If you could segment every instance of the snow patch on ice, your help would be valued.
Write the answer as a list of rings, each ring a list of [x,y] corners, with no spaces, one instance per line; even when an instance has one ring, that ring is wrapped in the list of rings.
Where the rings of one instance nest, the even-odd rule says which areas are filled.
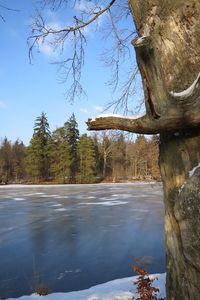
[[[130,198],[134,196],[131,194],[126,194],[122,193],[124,194],[116,194],[112,195],[112,197],[125,198]]]
[[[58,277],[56,278],[59,280],[65,277],[66,274],[64,273],[60,273]]]
[[[18,201],[25,201],[27,199],[24,198],[16,197],[14,198],[13,199],[13,200]]]
[[[55,209],[55,211],[67,211],[67,209],[65,208],[59,208]]]
[[[59,204],[53,204],[52,207],[61,207],[63,205],[61,204],[57,203]]]
[[[80,273],[81,271],[81,269],[75,269],[77,270],[72,271],[74,270],[66,270],[63,272],[61,272],[57,278],[59,280],[60,280],[65,277],[68,273]]]
[[[41,192],[38,192],[34,193],[34,195],[43,195],[45,193]]]
[[[105,201],[103,202],[90,202],[80,203],[78,204],[85,205],[97,205],[110,206],[123,205],[129,203],[125,201]]]

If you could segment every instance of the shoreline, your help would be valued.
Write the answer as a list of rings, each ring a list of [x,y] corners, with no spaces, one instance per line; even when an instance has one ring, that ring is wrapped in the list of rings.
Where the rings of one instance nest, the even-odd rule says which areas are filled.
[[[114,185],[153,185],[158,184],[162,185],[162,182],[160,181],[136,181],[132,182],[118,182],[120,183],[112,182],[93,183],[89,183],[83,184],[85,183],[69,184],[57,184],[59,183],[51,184],[47,183],[41,184],[42,183],[36,184],[27,184],[21,183],[23,184],[18,183],[4,184],[0,184],[0,189],[3,188],[22,187],[26,188],[27,187],[66,187],[71,186],[69,187],[84,186],[93,186]]]
[[[136,291],[137,286],[133,284],[138,278],[138,276],[130,276],[132,277],[127,277],[110,281],[97,285],[91,287],[87,289],[69,292],[58,292],[49,294],[45,296],[41,296],[35,293],[28,295],[21,296],[17,298],[7,298],[7,300],[16,300],[14,299],[23,300],[37,300],[41,299],[50,300],[117,300],[124,300],[137,299],[138,295]],[[158,298],[165,298],[165,291],[166,273],[162,273],[160,274],[153,274],[149,275],[150,280],[151,279],[155,278],[155,280],[151,285],[159,289]]]

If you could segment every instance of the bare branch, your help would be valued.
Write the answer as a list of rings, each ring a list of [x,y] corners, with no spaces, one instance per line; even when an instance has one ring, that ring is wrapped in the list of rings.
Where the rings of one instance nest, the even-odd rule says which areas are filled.
[[[28,41],[33,40],[33,41],[39,38],[45,38],[47,35],[52,34],[59,34],[64,33],[66,34],[72,32],[78,31],[82,29],[92,23],[97,19],[103,14],[110,9],[110,7],[114,4],[116,0],[112,0],[109,4],[102,9],[101,9],[97,12],[95,14],[92,18],[86,21],[81,21],[76,17],[74,17],[74,18],[76,25],[67,27],[68,28],[63,28],[59,30],[54,29],[50,28],[49,29],[45,27],[44,21],[40,15],[37,22],[38,28],[33,29],[33,32],[39,32],[39,34],[36,34],[30,37],[29,37]],[[41,20],[41,24],[40,22]]]
[[[0,18],[1,18],[4,23],[5,21],[4,17],[0,14]]]
[[[19,11],[19,10],[11,8],[5,6],[0,4],[0,8],[10,11],[20,12]]]
[[[36,46],[40,50],[41,44],[48,43],[54,51],[59,48],[62,52],[65,46],[66,40],[69,39],[73,40],[72,46],[73,54],[70,58],[62,60],[55,63],[60,65],[60,68],[62,76],[61,81],[64,82],[71,76],[72,78],[72,83],[66,94],[67,98],[72,102],[75,97],[75,95],[80,96],[84,91],[80,82],[81,74],[84,63],[84,54],[85,56],[84,47],[86,44],[86,38],[83,29],[88,26],[94,22],[103,14],[111,8],[116,0],[112,0],[109,4],[104,7],[96,7],[89,14],[90,18],[86,20],[83,19],[83,14],[81,18],[74,16],[73,19],[73,24],[62,28],[54,28],[46,23],[41,14],[38,11],[36,16],[33,20],[32,27],[32,31],[30,37],[28,38],[29,52],[29,59],[31,63],[33,56],[33,50]],[[45,5],[51,3],[51,5],[57,5],[58,8],[63,2],[62,0],[45,0]]]
[[[107,110],[111,109],[112,107],[114,112],[123,111],[125,115],[126,114],[130,111],[129,108],[128,102],[129,102],[131,97],[134,95],[135,91],[135,80],[137,75],[139,71],[137,67],[136,66],[134,70],[131,70],[130,75],[127,80],[124,84],[122,88],[121,95],[118,99],[107,104],[106,109]]]
[[[191,95],[184,101],[177,102],[171,103],[171,105],[168,109],[167,114],[161,115],[159,119],[155,119],[152,115],[147,113],[145,116],[139,117],[127,117],[115,115],[102,115],[98,116],[94,119],[89,119],[87,123],[89,130],[96,130],[115,129],[124,130],[130,132],[146,134],[154,134],[166,132],[181,132],[185,131],[186,132],[192,129],[199,128],[200,124],[200,113],[199,115],[200,107],[200,101],[199,85],[191,99]]]
[[[140,117],[127,117],[115,115],[101,115],[99,116],[98,116],[94,119],[89,119],[87,123],[89,131],[90,130],[102,130],[111,129],[124,130],[129,132],[142,133],[147,133],[151,134],[155,132],[155,127],[152,121],[147,115]]]
[[[9,11],[19,12],[19,10],[8,7],[1,4],[0,5],[0,9],[6,10]],[[1,13],[0,15],[0,19],[5,23],[5,19]]]

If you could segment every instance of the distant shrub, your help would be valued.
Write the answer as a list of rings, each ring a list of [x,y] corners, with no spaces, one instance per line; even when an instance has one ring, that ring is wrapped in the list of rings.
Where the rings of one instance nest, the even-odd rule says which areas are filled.
[[[35,293],[41,296],[45,296],[49,294],[50,293],[50,289],[46,286],[45,285],[41,285],[37,287],[36,287],[34,291]]]

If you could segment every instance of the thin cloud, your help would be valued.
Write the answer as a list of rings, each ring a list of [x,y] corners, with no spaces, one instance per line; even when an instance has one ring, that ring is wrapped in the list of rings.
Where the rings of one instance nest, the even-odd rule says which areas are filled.
[[[84,0],[83,0],[76,2],[75,6],[75,10],[79,12],[89,13],[94,12],[95,9],[96,11],[96,6],[93,2]]]
[[[5,102],[4,101],[0,101],[0,109],[5,109],[7,107]]]
[[[87,18],[89,18],[94,15],[100,10],[104,8],[99,5],[97,6],[94,2],[85,0],[79,0],[81,1],[77,1],[74,8],[78,13],[89,16],[91,16]],[[82,29],[82,31],[84,34],[93,36],[96,31],[96,29],[95,27],[99,27],[103,24],[107,14],[103,14],[97,18],[94,22],[94,23],[91,24]],[[94,25],[95,24],[97,26],[95,26]]]
[[[41,38],[38,42],[39,51],[43,54],[51,58],[55,59],[59,57],[61,53],[64,53],[70,46],[71,42],[69,38],[68,43],[61,44],[59,47],[59,37],[56,38],[54,34],[49,34],[45,39]],[[76,2],[74,9],[78,14],[92,15],[96,13],[101,7],[97,7],[93,2],[85,0],[81,0]],[[54,13],[47,11],[46,14],[49,19],[53,20],[46,24],[46,28],[49,29],[56,30],[58,31],[64,28],[66,28],[71,25],[69,24],[64,24],[56,20],[58,16]],[[104,21],[106,13],[105,15],[100,16],[95,22],[95,27],[93,23],[87,26],[82,29],[82,33],[86,38],[89,37],[95,37],[94,33],[96,32],[96,26],[100,27]],[[58,47],[55,46],[57,43]]]
[[[91,113],[85,108],[81,108],[80,111],[86,114],[87,114]]]
[[[44,40],[43,38],[39,39],[38,44],[40,52],[47,56],[56,58],[57,57],[58,57],[61,50],[58,46],[56,49],[55,44],[55,38],[54,34],[49,34],[48,37],[47,36]],[[46,28],[49,29],[56,30],[54,31],[60,30],[64,27],[62,25],[57,22],[53,22],[46,24]]]
[[[104,110],[105,109],[101,106],[94,106],[92,107],[96,110],[95,111],[99,112],[103,112]]]

